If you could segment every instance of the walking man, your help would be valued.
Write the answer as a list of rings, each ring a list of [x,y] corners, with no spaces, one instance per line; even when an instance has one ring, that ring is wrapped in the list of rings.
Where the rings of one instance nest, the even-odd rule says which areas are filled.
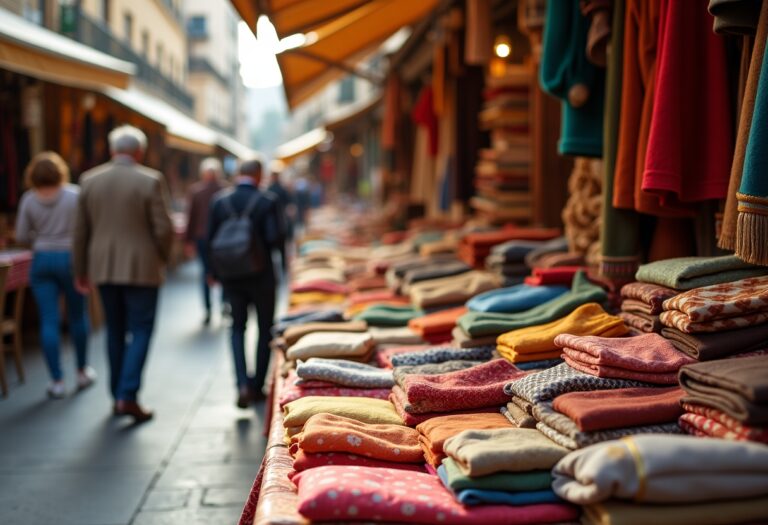
[[[143,132],[131,126],[121,126],[112,131],[108,136],[112,160],[87,172],[82,175],[74,241],[74,266],[77,290],[85,294],[97,285],[104,309],[106,322],[111,391],[114,401],[113,414],[132,416],[137,423],[149,420],[154,414],[138,404],[138,392],[154,326],[159,290],[170,252],[173,233],[163,175],[141,164],[148,140]]]
[[[260,190],[263,166],[259,159],[242,162],[234,189],[220,195],[211,205],[208,235],[214,277],[221,282],[231,307],[232,322],[231,331],[231,341],[238,392],[237,406],[244,409],[253,401],[264,399],[263,388],[268,368],[271,334],[274,314],[277,282],[272,259],[272,250],[278,248],[283,239],[279,209],[274,195]],[[255,373],[253,377],[248,376],[245,355],[245,334],[250,304],[256,308],[258,331]]]

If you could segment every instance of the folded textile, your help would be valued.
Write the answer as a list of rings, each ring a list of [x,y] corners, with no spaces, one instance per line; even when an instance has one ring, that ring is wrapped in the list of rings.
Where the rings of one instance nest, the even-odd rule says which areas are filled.
[[[487,504],[503,504],[515,506],[542,503],[555,503],[563,501],[549,488],[532,491],[521,491],[515,492],[496,490],[469,488],[454,491],[457,500],[465,506],[471,506]],[[442,464],[437,470],[438,476],[441,482],[449,489],[448,480],[445,467]]]
[[[466,334],[474,337],[486,335],[498,335],[513,330],[547,323],[566,316],[581,305],[591,302],[600,302],[606,299],[606,294],[603,289],[590,283],[582,272],[578,272],[575,277],[570,291],[558,297],[524,312],[509,314],[470,312],[459,318],[458,325]]]
[[[441,462],[445,475],[444,484],[453,491],[459,491],[467,489],[493,490],[513,492],[536,491],[550,488],[552,479],[550,470],[544,470],[521,472],[499,472],[483,476],[471,477],[463,473],[461,469],[454,459],[448,456]]]
[[[400,327],[407,326],[409,321],[414,318],[423,315],[423,312],[408,305],[377,305],[367,307],[360,313],[355,316],[355,320],[366,322],[368,325],[378,327]]]
[[[451,308],[411,319],[408,324],[409,328],[423,337],[428,337],[447,332],[449,334],[456,324],[457,319],[467,311],[466,307]]]
[[[515,366],[521,370],[528,371],[536,371],[545,369],[553,367],[563,363],[563,359],[559,358],[552,359],[537,360],[525,362],[516,362]]]
[[[377,424],[403,424],[402,420],[389,401],[368,398],[308,396],[289,403],[283,407],[284,419],[283,423],[285,427],[302,427],[311,416],[321,413],[327,413],[342,416],[366,423]]]
[[[686,392],[683,402],[711,407],[723,412],[744,424],[757,426],[768,424],[768,355],[735,359],[718,360],[693,364],[681,368],[679,376],[680,385]]]
[[[597,444],[570,454],[557,463],[553,470],[553,489],[564,499],[581,505],[598,503],[612,498],[633,499],[638,502],[665,503],[702,502],[714,499],[725,500],[768,495],[768,448],[761,444],[711,439],[702,439],[689,436],[670,436],[641,435]]]
[[[417,308],[426,308],[447,305],[462,304],[475,295],[497,288],[500,283],[498,277],[491,273],[478,271],[472,271],[455,276],[425,281],[411,285],[409,292],[413,306]]]
[[[419,434],[418,439],[427,463],[436,466],[440,464],[446,456],[443,451],[444,444],[447,439],[465,430],[479,430],[511,427],[510,422],[499,413],[480,413],[461,415],[451,414],[433,418],[420,424],[416,428]]]
[[[445,441],[444,448],[445,454],[455,460],[459,468],[464,474],[475,477],[506,471],[513,472],[522,472],[549,469],[568,453],[567,449],[556,444],[535,429],[509,428],[507,429],[467,430]]]
[[[330,331],[337,332],[365,332],[369,326],[363,321],[351,321],[347,322],[311,322],[299,324],[289,327],[284,331],[283,336],[288,346],[295,343],[301,338],[309,333],[318,332],[326,332]]]
[[[342,387],[335,385],[327,387],[313,387],[309,388],[294,384],[286,383],[280,390],[279,404],[282,409],[287,404],[302,398],[311,396],[320,397],[360,397],[387,400],[392,388],[375,388],[371,389]]]
[[[584,254],[568,251],[564,251],[562,252],[554,252],[542,255],[537,262],[537,267],[544,269],[551,269],[563,267],[569,267],[577,266],[584,267],[585,263]]]
[[[768,275],[768,267],[756,266],[745,262],[733,255],[714,257],[687,257],[661,260],[640,266],[635,276],[638,281],[656,284],[677,290],[686,290],[731,282],[752,277]]]
[[[564,286],[532,286],[521,284],[514,286],[492,290],[475,296],[468,300],[466,305],[469,310],[479,312],[512,313],[524,311],[556,298],[570,290]]]
[[[370,333],[342,332],[316,332],[305,335],[289,348],[286,353],[286,357],[291,360],[305,360],[311,357],[352,357],[364,355],[370,351],[374,343]]]
[[[391,358],[395,355],[403,353],[409,353],[418,352],[430,348],[430,345],[418,344],[410,344],[406,345],[381,345],[377,348],[376,355],[376,363],[383,368],[393,368],[391,361]]]
[[[370,327],[368,331],[373,341],[377,345],[389,344],[402,345],[417,345],[424,342],[421,337],[406,326],[400,327]]]
[[[650,315],[659,315],[663,310],[662,305],[664,301],[678,294],[679,292],[670,288],[651,283],[635,282],[626,284],[622,287],[620,293],[623,300],[622,305],[622,310],[630,312],[641,312]]]
[[[550,268],[533,268],[531,276],[526,277],[524,284],[534,287],[552,285],[571,286],[574,277],[577,272],[585,270],[584,266],[559,266]]]
[[[302,450],[309,453],[328,452],[344,452],[387,461],[413,463],[423,463],[422,451],[418,439],[419,433],[414,429],[402,425],[382,424],[369,424],[341,416],[324,413],[312,415],[304,424],[302,432],[292,438],[292,443],[297,445]]]
[[[382,468],[391,468],[407,470],[419,472],[425,472],[423,465],[411,463],[398,463],[390,461],[375,459],[356,454],[331,452],[313,453],[309,453],[299,448],[294,454],[293,469],[298,472],[314,468],[331,465],[342,466],[352,466]]]
[[[592,431],[664,423],[675,421],[683,412],[680,402],[684,392],[678,387],[658,388],[631,388],[603,391],[571,392],[554,398],[553,409],[571,419],[581,431]]]
[[[511,380],[526,374],[504,359],[497,359],[471,368],[438,375],[407,375],[404,379],[402,388],[405,393],[407,402],[404,406],[405,411],[410,413],[445,412],[503,405],[508,397],[504,392],[504,385]]]
[[[435,363],[458,360],[486,361],[492,358],[495,348],[492,346],[469,348],[459,348],[448,346],[441,346],[434,348],[430,348],[417,352],[402,353],[392,356],[390,361],[394,367],[409,365],[415,365]]]
[[[695,430],[702,435],[726,439],[755,441],[764,443],[768,443],[768,426],[754,427],[744,425],[727,414],[716,409],[690,403],[683,403],[682,408],[686,412],[683,416],[685,420],[681,418],[679,422],[684,430],[688,431]],[[686,416],[693,416],[694,419]]]
[[[485,336],[472,337],[468,335],[457,325],[451,332],[453,338],[451,344],[454,346],[462,348],[466,348],[487,347],[485,346],[495,347],[496,343],[497,335],[494,334]]]
[[[578,336],[590,336],[619,337],[627,334],[627,328],[622,320],[605,312],[598,303],[587,303],[577,308],[571,313],[560,319],[544,324],[511,331],[500,335],[497,340],[497,351],[505,358],[513,362],[523,362],[527,361],[554,358],[558,357],[561,352],[558,346],[554,342],[558,335],[566,333]]]
[[[406,297],[397,297],[392,299],[372,301],[368,302],[362,302],[352,305],[347,306],[343,313],[346,319],[355,319],[360,314],[372,307],[392,307],[396,308],[401,307],[410,307],[410,299]]]
[[[348,287],[344,284],[331,281],[321,280],[310,280],[312,281],[296,282],[290,285],[290,291],[299,293],[306,292],[322,292],[334,294],[346,294],[349,292]]]
[[[403,277],[402,293],[408,294],[410,286],[416,283],[458,275],[469,272],[472,268],[465,263],[457,260],[451,262],[430,264],[406,271]]]
[[[272,326],[272,333],[275,335],[281,335],[291,326],[309,323],[310,322],[344,322],[342,311],[336,308],[321,308],[319,309],[308,309],[292,315],[291,314],[280,317],[276,323]]]
[[[542,246],[543,242],[537,241],[511,240],[491,247],[490,252],[493,255],[502,256],[505,261],[512,262],[524,262],[525,256],[533,250]]]
[[[700,361],[709,361],[742,353],[765,347],[768,342],[768,323],[765,324],[720,332],[688,334],[677,329],[666,327],[661,329],[661,335],[666,338],[680,351]]]
[[[525,264],[531,268],[537,267],[540,260],[543,256],[551,253],[564,252],[568,250],[568,240],[564,237],[558,237],[542,244],[528,253],[525,257]]]
[[[427,421],[433,418],[445,416],[446,412],[432,412],[416,414],[405,411],[405,406],[407,403],[407,398],[404,391],[397,385],[390,390],[389,400],[402,420],[405,425],[414,427]],[[490,407],[462,410],[457,410],[451,411],[450,415],[466,415],[482,413],[490,414],[498,412],[498,408],[494,406]]]
[[[392,371],[395,383],[402,387],[404,383],[405,379],[408,375],[435,375],[448,373],[473,367],[482,364],[484,361],[460,360],[453,360],[440,363],[429,363],[421,365],[407,365],[395,367]]]
[[[298,361],[296,368],[296,374],[300,379],[327,381],[339,385],[360,388],[391,388],[394,384],[392,371],[365,364],[336,359],[316,358],[311,358],[306,361]]]
[[[583,337],[561,334],[555,340],[556,345],[562,347],[565,361],[573,368],[598,377],[634,380],[662,384],[677,384],[677,371],[684,365],[696,362],[690,357],[680,352],[668,341],[658,334],[651,333],[634,337],[620,338],[610,338],[590,336]]]
[[[519,428],[535,428],[537,421],[527,410],[521,407],[518,403],[510,402],[505,407],[506,411],[505,415]]]
[[[461,505],[443,485],[437,477],[429,474],[382,468],[358,468],[327,466],[303,471],[292,479],[298,488],[298,511],[304,517],[313,521],[326,521],[336,523],[349,520],[406,523],[464,525],[482,523],[486,525],[512,525],[574,521],[579,514],[576,508],[563,504],[539,504],[514,507],[506,505],[491,505],[467,508]]]
[[[643,333],[658,333],[662,331],[663,326],[658,315],[652,315],[640,312],[627,312],[623,311],[618,313],[618,317],[623,320],[626,325]]]
[[[347,283],[351,291],[361,292],[386,288],[387,284],[386,279],[382,276],[376,275],[374,276],[363,276],[352,279]]]
[[[663,306],[665,311],[661,313],[661,320],[664,325],[676,328],[686,333],[707,332],[715,332],[735,329],[768,322],[768,276],[747,279],[699,288],[683,293],[665,301]]]
[[[651,523],[655,525],[731,525],[735,523],[755,523],[768,518],[768,496],[755,498],[713,501],[709,502],[670,504],[640,504],[615,500],[611,500],[583,507],[582,524],[587,525],[646,525]]]
[[[364,292],[357,292],[349,295],[347,299],[347,304],[350,306],[354,306],[360,304],[373,304],[384,301],[393,301],[401,300],[405,304],[410,300],[405,296],[400,296],[387,289],[378,289]]]

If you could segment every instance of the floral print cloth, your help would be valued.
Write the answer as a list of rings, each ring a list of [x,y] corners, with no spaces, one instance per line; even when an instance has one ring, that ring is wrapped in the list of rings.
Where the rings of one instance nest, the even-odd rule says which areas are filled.
[[[318,467],[335,465],[338,466],[356,466],[380,468],[391,468],[416,471],[419,472],[426,472],[423,464],[405,463],[399,463],[371,458],[355,454],[338,452],[308,453],[299,448],[293,453],[294,458],[293,467],[296,472]]]
[[[694,434],[725,439],[756,441],[768,444],[768,426],[756,427],[745,425],[725,413],[713,408],[689,403],[683,403],[683,409],[687,412],[679,418],[680,426],[687,432]]]

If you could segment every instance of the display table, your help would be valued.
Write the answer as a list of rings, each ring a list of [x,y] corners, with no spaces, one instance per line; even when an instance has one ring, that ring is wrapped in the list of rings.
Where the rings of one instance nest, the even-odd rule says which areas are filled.
[[[32,251],[20,249],[7,249],[5,250],[0,250],[0,261],[11,264],[5,287],[5,292],[11,292],[25,288],[29,285],[30,273],[32,261]]]

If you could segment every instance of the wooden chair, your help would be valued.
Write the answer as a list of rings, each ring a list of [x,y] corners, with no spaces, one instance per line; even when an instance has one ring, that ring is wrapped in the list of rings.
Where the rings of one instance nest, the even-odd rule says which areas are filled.
[[[8,389],[7,379],[5,371],[5,354],[7,350],[13,353],[18,378],[22,383],[25,379],[22,358],[22,329],[21,322],[23,311],[25,287],[21,287],[13,291],[15,295],[14,299],[13,314],[12,318],[6,318],[4,310],[7,293],[6,287],[9,271],[12,265],[8,264],[0,264],[0,306],[3,310],[0,325],[0,389],[3,397],[7,397]],[[6,336],[11,336],[11,345],[7,348],[4,341]]]

